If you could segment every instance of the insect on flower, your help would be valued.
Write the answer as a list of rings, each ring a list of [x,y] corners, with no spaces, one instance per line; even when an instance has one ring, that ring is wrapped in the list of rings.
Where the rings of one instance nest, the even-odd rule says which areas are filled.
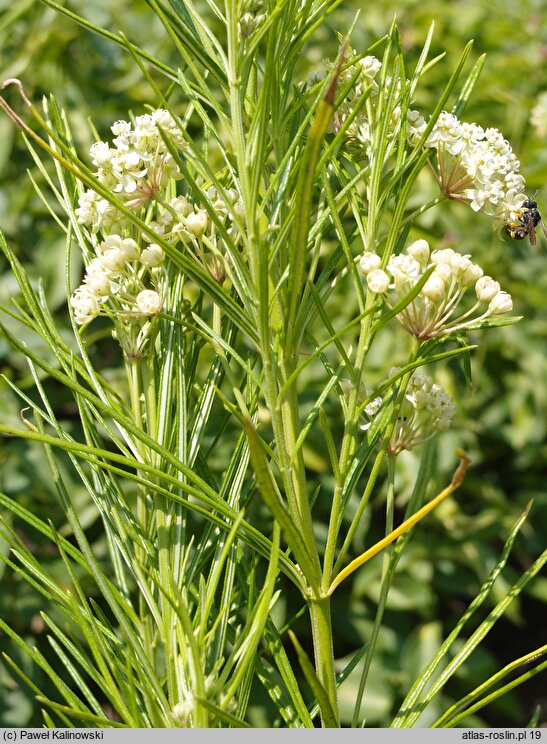
[[[547,229],[537,208],[537,201],[527,198],[521,205],[518,211],[516,220],[509,220],[505,226],[505,231],[508,236],[517,240],[522,240],[528,237],[532,246],[536,245],[536,226],[540,224],[545,235],[547,236]]]

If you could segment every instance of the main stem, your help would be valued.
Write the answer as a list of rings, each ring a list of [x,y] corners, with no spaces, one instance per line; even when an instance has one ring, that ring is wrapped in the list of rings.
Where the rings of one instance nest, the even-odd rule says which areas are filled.
[[[316,672],[318,677],[326,692],[338,727],[339,719],[334,660],[330,596],[319,599],[311,599],[308,603],[311,624]],[[323,728],[326,726],[324,715],[322,710],[321,715]]]
[[[275,331],[271,326],[270,307],[270,279],[269,254],[257,221],[255,188],[250,175],[245,127],[242,114],[244,95],[240,73],[237,0],[226,0],[226,9],[228,40],[228,65],[233,139],[242,196],[246,212],[247,239],[246,244],[255,293],[254,302],[264,374],[264,393],[272,418],[272,426],[279,459],[279,465],[289,513],[299,530],[314,564],[313,576],[307,576],[309,605],[317,676],[327,693],[330,705],[338,722],[331,620],[330,599],[320,597],[321,569],[314,531],[302,451],[295,452],[295,447],[301,427],[296,382],[284,386],[296,367],[297,355],[276,342]],[[323,725],[326,720],[322,710]]]

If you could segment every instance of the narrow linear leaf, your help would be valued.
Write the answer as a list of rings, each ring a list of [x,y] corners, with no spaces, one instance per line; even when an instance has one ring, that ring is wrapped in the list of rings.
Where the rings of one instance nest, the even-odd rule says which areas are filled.
[[[316,573],[314,563],[302,538],[281,500],[259,437],[251,420],[247,419],[245,423],[245,430],[248,438],[251,462],[257,481],[259,492],[276,520],[279,524],[286,541],[294,554],[304,575],[312,584]]]
[[[319,679],[313,665],[305,651],[302,647],[293,631],[289,630],[288,632],[297,653],[299,662],[305,677],[319,705],[326,728],[338,728],[338,724],[336,718],[326,691]]]

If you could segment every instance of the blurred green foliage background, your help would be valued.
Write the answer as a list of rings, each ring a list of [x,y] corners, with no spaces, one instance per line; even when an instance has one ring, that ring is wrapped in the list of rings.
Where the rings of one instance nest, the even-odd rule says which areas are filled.
[[[468,451],[474,460],[463,487],[418,529],[398,569],[367,691],[368,725],[385,726],[392,711],[495,564],[507,532],[531,499],[535,502],[504,575],[484,613],[544,548],[547,531],[547,383],[547,239],[540,234],[536,248],[494,235],[488,219],[459,204],[449,204],[425,214],[415,232],[437,247],[452,245],[462,253],[469,253],[513,295],[516,314],[525,316],[519,324],[485,333],[472,360],[472,386],[467,386],[458,362],[439,370],[439,380],[458,402],[457,423],[439,445],[439,488],[450,478],[457,445]],[[303,78],[326,57],[336,54],[339,34],[345,34],[359,12],[350,44],[361,52],[385,33],[396,14],[410,69],[419,54],[432,19],[436,25],[432,54],[446,51],[446,59],[433,68],[424,80],[414,107],[431,111],[467,40],[475,39],[473,58],[487,52],[485,68],[463,118],[502,130],[520,159],[529,190],[547,214],[547,134],[530,125],[530,112],[547,86],[546,0],[389,0],[360,6],[359,0],[346,0],[309,42],[309,55],[301,61]],[[35,0],[0,1],[0,66],[2,79],[19,77],[35,102],[52,91],[67,111],[81,152],[85,155],[92,139],[88,118],[104,137],[111,122],[156,101],[148,83],[125,50],[90,33]],[[42,280],[50,307],[62,325],[65,321],[64,238],[34,189],[26,171],[40,178],[23,142],[6,116],[0,118],[0,226],[36,281]],[[456,699],[515,657],[547,641],[547,576],[537,578],[447,688],[442,703]],[[0,441],[0,489],[58,524],[63,524],[40,449],[22,441]],[[114,32],[122,31],[129,39],[176,67],[177,55],[148,5],[140,0],[73,0],[68,7]],[[370,633],[379,589],[381,561],[373,561],[335,595],[335,619],[341,631],[335,643],[341,666]],[[39,595],[0,564],[0,615],[47,655],[48,648]],[[540,721],[547,722],[547,689],[540,675],[484,711],[468,725],[524,726],[541,705]],[[0,661],[0,726],[41,725],[41,717],[30,690],[17,684]],[[323,487],[316,511],[321,536],[322,503],[331,489],[322,474],[327,462],[324,442],[310,440],[306,454],[308,467]],[[354,543],[357,550],[383,533],[382,494],[378,495]],[[74,478],[74,498],[99,555],[103,551],[101,525]],[[29,369],[0,336],[0,371],[9,378],[26,380]],[[398,507],[403,510],[419,460],[419,451],[401,457]],[[0,406],[3,421],[20,422],[20,403],[0,380]],[[62,565],[54,548],[38,541],[32,548],[63,583]],[[13,655],[29,676],[42,685],[41,674],[0,634],[0,648]],[[15,292],[15,281],[0,264],[0,303],[7,304]],[[255,725],[265,725],[266,694],[257,689],[251,711]],[[379,369],[398,363],[388,342],[377,350]],[[74,412],[60,389],[57,398],[59,416],[69,423]],[[358,678],[342,687],[342,702],[350,712]],[[280,619],[299,608],[283,596],[276,611]],[[115,364],[107,343],[97,347],[101,365]],[[432,185],[424,181],[423,192],[414,196],[417,205]],[[302,622],[296,631],[304,641],[309,630]],[[4,93],[17,108],[16,92]],[[25,541],[37,539],[22,532]]]

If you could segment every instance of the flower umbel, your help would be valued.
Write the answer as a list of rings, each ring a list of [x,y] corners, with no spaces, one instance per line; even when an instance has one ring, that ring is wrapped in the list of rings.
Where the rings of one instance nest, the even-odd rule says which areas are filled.
[[[417,445],[448,429],[455,411],[455,407],[451,399],[439,384],[434,383],[430,377],[420,372],[414,372],[410,378],[398,418],[388,446],[388,452],[394,456],[404,450],[411,450]]]
[[[384,269],[374,268],[378,263],[376,254],[365,253],[359,262],[366,277],[369,290],[374,293],[384,295],[387,305],[392,307],[408,294],[427,272],[431,272],[415,298],[396,316],[409,332],[418,339],[428,339],[468,328],[493,315],[504,314],[512,310],[511,296],[506,292],[502,291],[499,284],[490,277],[484,276],[482,268],[471,261],[469,255],[463,255],[451,249],[431,251],[426,240],[418,240],[410,245],[405,252],[392,257]],[[469,307],[469,298],[473,289],[475,302]],[[459,307],[465,302],[467,309]]]
[[[523,202],[525,185],[524,179],[519,172],[520,164],[508,142],[499,130],[492,128],[483,129],[480,125],[460,121],[453,113],[441,112],[425,143],[427,147],[433,148],[436,154],[434,170],[441,192],[451,199],[469,203],[473,211],[481,211],[494,217],[497,225],[507,221]],[[417,124],[413,120],[408,130],[411,142],[417,141],[427,125],[423,119]]]
[[[135,240],[111,233],[99,244],[97,256],[89,263],[81,286],[76,289],[70,301],[76,325],[86,325],[99,315],[107,315],[113,320],[115,328],[114,334],[128,355],[134,356],[143,353],[149,339],[153,334],[154,321],[162,309],[168,289],[167,274],[163,265],[164,255],[160,247],[153,244],[142,250]]]

